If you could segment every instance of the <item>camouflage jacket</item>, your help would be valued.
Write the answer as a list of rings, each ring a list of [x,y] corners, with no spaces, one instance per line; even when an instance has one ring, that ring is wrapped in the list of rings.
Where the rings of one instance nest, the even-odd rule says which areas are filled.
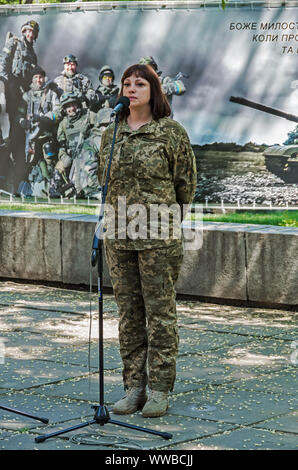
[[[31,84],[31,89],[23,94],[23,100],[24,104],[20,105],[18,109],[19,113],[18,118],[20,119],[25,118],[26,120],[31,122],[31,127],[36,124],[39,128],[38,139],[43,139],[46,137],[51,137],[55,135],[57,131],[57,127],[59,119],[59,99],[57,95],[54,91],[45,88],[41,89],[34,89]]]
[[[167,96],[168,97],[174,95],[181,95],[185,93],[186,89],[184,84],[181,79],[177,79],[167,76],[162,78],[161,77],[161,82],[163,91]]]
[[[108,107],[112,108],[115,106],[119,92],[119,87],[116,85],[107,86],[100,84],[102,85],[99,85],[95,92],[96,94],[96,100],[94,104],[94,111],[96,112],[102,108],[104,107]]]
[[[106,223],[108,243],[113,244],[116,248],[129,249],[144,249],[171,245],[176,237],[174,232],[181,223],[181,211],[178,218],[170,216],[168,225],[169,233],[168,237],[160,234],[161,226],[161,218],[150,216],[158,209],[166,216],[170,206],[180,209],[192,202],[196,186],[196,166],[194,154],[186,131],[179,123],[169,118],[164,118],[157,120],[153,120],[135,131],[131,130],[125,121],[120,122],[116,138],[106,202],[115,214],[115,241],[108,224],[113,222],[106,210]],[[103,134],[100,148],[98,168],[99,183],[102,184],[103,168],[110,153],[114,124],[111,124]],[[139,221],[140,237],[133,240],[125,234]],[[141,205],[139,214],[135,214],[136,205]]]
[[[65,116],[60,123],[57,132],[57,139],[60,148],[58,157],[62,161],[65,168],[70,167],[73,161],[83,144],[85,139],[89,137],[92,128],[94,124],[96,115],[88,110],[87,108],[82,108],[80,112],[74,117]]]
[[[58,85],[62,93],[67,92],[75,91],[78,95],[82,97],[82,100],[86,99],[89,100],[94,100],[95,94],[91,80],[87,76],[80,73],[77,73],[71,76],[69,76],[63,71],[59,76],[55,78],[54,82]]]
[[[36,114],[40,116],[44,116],[54,120],[56,119],[56,113],[60,110],[59,103],[59,99],[57,94],[52,90],[45,88],[36,90],[31,86],[30,90],[24,93],[23,96],[24,101],[27,103],[26,115],[32,115]]]
[[[25,90],[29,88],[31,82],[33,69],[37,64],[37,57],[32,44],[28,43],[24,37],[21,39],[11,35],[7,40],[1,54],[0,61],[0,75],[9,80],[13,78],[18,80],[20,86],[22,86]]]

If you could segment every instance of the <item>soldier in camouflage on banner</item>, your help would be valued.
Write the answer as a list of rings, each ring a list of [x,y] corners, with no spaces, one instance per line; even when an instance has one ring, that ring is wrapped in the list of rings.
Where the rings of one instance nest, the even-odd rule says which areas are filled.
[[[85,196],[97,199],[100,199],[101,195],[101,186],[98,185],[98,164],[97,155],[100,148],[102,135],[111,122],[111,118],[112,108],[104,107],[96,113],[94,124],[94,126],[91,131],[89,138],[84,141],[81,153],[81,160],[84,170],[81,174],[81,186]]]
[[[60,106],[59,105],[59,96],[57,92],[57,85],[51,81],[46,83],[46,73],[40,66],[34,68],[32,76],[32,82],[29,90],[23,94],[23,99],[26,105],[20,112],[19,123],[25,130],[26,134],[25,157],[26,163],[31,169],[28,179],[29,183],[25,181],[20,191],[25,195],[44,196],[44,192],[47,192],[48,183],[52,176],[54,167],[56,163],[54,156],[57,157],[57,148],[56,135],[59,117]]]
[[[178,334],[175,295],[175,285],[182,262],[183,250],[180,227],[181,219],[180,207],[191,203],[196,187],[196,170],[195,159],[189,139],[185,130],[179,123],[169,118],[171,111],[157,74],[150,66],[137,64],[127,68],[122,77],[121,95],[130,99],[130,107],[120,113],[120,119],[111,166],[109,186],[106,200],[107,210],[113,217],[115,226],[110,229],[111,217],[106,213],[104,244],[112,283],[119,311],[119,335],[120,349],[123,365],[123,378],[126,395],[114,405],[113,412],[117,414],[130,414],[141,408],[144,417],[157,417],[165,414],[168,407],[168,392],[173,390],[176,374],[176,360],[178,349]],[[111,124],[103,134],[99,156],[99,182],[105,171],[105,164],[110,152],[114,128]],[[173,206],[179,217],[169,217],[169,223],[164,224],[162,214],[151,223],[151,208],[161,207],[165,209]],[[163,236],[165,227],[170,231]],[[149,397],[145,391],[149,384]]]
[[[186,90],[186,87],[181,79],[184,77],[188,78],[188,75],[182,73],[182,72],[178,73],[176,77],[172,78],[168,76],[164,77],[161,77],[162,72],[158,71],[158,66],[153,57],[151,56],[147,56],[141,58],[139,62],[141,64],[146,64],[151,66],[160,77],[161,82],[162,86],[162,89],[165,94],[172,109],[171,113],[171,117],[173,117],[172,100],[174,95],[180,96],[184,94]]]
[[[93,105],[92,110],[96,112],[103,108],[114,108],[116,103],[119,92],[119,88],[114,82],[115,77],[114,72],[109,65],[105,65],[100,69],[99,76],[99,80],[100,84],[95,91],[96,95],[96,100]]]
[[[83,147],[88,148],[89,145],[92,149],[93,160],[95,160],[95,150],[92,146],[92,143],[89,144],[88,138],[96,120],[96,114],[83,106],[80,98],[75,91],[64,93],[60,99],[60,105],[64,116],[58,127],[57,138],[59,146],[59,159],[56,165],[56,170],[60,176],[60,184],[57,178],[57,173],[54,177],[56,184],[56,191],[61,191],[64,184],[71,184],[73,188],[72,194],[76,194],[81,197],[86,197],[85,190],[89,183],[90,161],[88,165],[88,159],[91,159],[90,155],[83,151]]]
[[[0,129],[0,188],[4,189],[8,191],[11,189],[9,185],[9,181],[7,181],[7,176],[10,172],[12,163],[10,157],[10,152],[8,143],[7,139],[4,139],[3,136],[1,128]]]
[[[56,77],[54,81],[58,86],[61,94],[74,91],[80,99],[82,103],[86,106],[90,106],[96,99],[95,92],[91,80],[85,75],[77,71],[78,65],[78,59],[73,55],[71,54],[64,57],[63,61],[64,69],[60,75]]]
[[[9,116],[10,126],[9,135],[10,149],[13,160],[13,173],[14,191],[17,192],[20,181],[25,180],[28,174],[24,161],[25,133],[16,121],[20,106],[22,105],[22,94],[29,89],[32,77],[32,72],[37,63],[37,58],[34,49],[34,45],[39,33],[39,26],[36,21],[31,20],[22,25],[21,29],[22,37],[19,38],[10,32],[7,33],[5,44],[0,56],[0,79],[5,85],[6,107]]]

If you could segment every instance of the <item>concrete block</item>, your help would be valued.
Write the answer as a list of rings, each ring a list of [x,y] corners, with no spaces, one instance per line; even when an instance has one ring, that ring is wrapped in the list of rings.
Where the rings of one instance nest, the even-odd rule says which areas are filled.
[[[214,223],[204,223],[202,232],[203,242],[201,249],[186,250],[180,274],[176,286],[177,293],[210,298],[259,301],[258,302],[294,305],[298,305],[298,265],[297,261],[298,245],[298,228]],[[92,242],[97,220],[96,216],[46,214],[5,211],[0,211],[0,277],[89,285],[92,247]],[[103,256],[103,287],[112,287],[105,256]],[[97,286],[97,267],[92,269],[92,285]]]
[[[217,230],[204,230],[203,235],[203,245],[199,250],[193,251],[194,250],[185,251],[183,263],[176,286],[177,293],[210,297],[230,299],[246,300],[246,268],[245,253],[244,232]]]
[[[60,221],[53,219],[46,219],[34,217],[15,217],[5,216],[0,218],[0,276],[5,277],[62,282],[61,271],[60,223]]]
[[[298,305],[298,264],[297,260],[298,252],[298,236],[289,232],[271,233],[256,233],[248,232],[246,235],[247,257],[247,283],[248,299],[254,301],[258,301],[282,304]]]
[[[84,220],[80,221],[76,220],[62,220],[61,240],[62,250],[62,278],[64,283],[89,285],[90,281],[90,269],[92,269],[92,285],[97,285],[98,274],[97,267],[91,268],[91,263],[92,243],[96,225],[94,222],[88,222]],[[111,286],[108,270],[105,260],[105,256],[103,256],[103,286]]]

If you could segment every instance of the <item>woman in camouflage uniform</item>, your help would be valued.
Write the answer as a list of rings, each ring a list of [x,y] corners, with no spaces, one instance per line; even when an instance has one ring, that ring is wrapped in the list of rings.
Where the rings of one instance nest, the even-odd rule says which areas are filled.
[[[159,78],[155,71],[147,65],[136,64],[128,68],[123,74],[120,94],[129,98],[130,108],[121,112],[111,168],[109,186],[106,203],[115,213],[116,228],[113,234],[107,230],[105,240],[105,248],[113,287],[119,311],[119,333],[120,351],[123,363],[123,378],[126,396],[114,405],[113,412],[119,414],[130,414],[141,408],[144,417],[155,417],[164,415],[168,407],[168,392],[173,390],[176,373],[176,358],[178,350],[178,334],[174,286],[182,263],[183,249],[181,237],[175,237],[174,217],[169,217],[169,236],[161,236],[162,227],[160,217],[154,225],[148,217],[156,207],[182,206],[191,203],[196,185],[195,158],[186,132],[182,126],[170,118],[170,107],[162,90]],[[103,176],[105,161],[109,156],[114,127],[113,123],[103,134],[99,156],[99,182]],[[147,398],[146,384],[150,387]],[[138,226],[139,232],[132,231]],[[140,222],[140,212],[144,217]],[[178,224],[180,228],[181,217]]]

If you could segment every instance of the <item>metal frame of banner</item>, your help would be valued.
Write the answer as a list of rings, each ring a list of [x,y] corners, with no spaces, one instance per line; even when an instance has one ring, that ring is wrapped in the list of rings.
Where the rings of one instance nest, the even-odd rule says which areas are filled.
[[[205,0],[153,1],[149,0],[147,1],[130,1],[124,2],[120,1],[100,2],[83,2],[45,3],[26,4],[0,5],[0,15],[37,14],[55,13],[62,12],[69,13],[93,11],[100,13],[115,11],[133,11],[137,10],[143,12],[151,10],[162,11],[188,11],[211,8],[223,9],[222,4],[222,0]],[[283,8],[290,9],[298,6],[298,0],[263,0],[239,1],[227,0],[225,9],[243,9],[247,8],[251,9],[264,8],[270,9],[277,8]]]

